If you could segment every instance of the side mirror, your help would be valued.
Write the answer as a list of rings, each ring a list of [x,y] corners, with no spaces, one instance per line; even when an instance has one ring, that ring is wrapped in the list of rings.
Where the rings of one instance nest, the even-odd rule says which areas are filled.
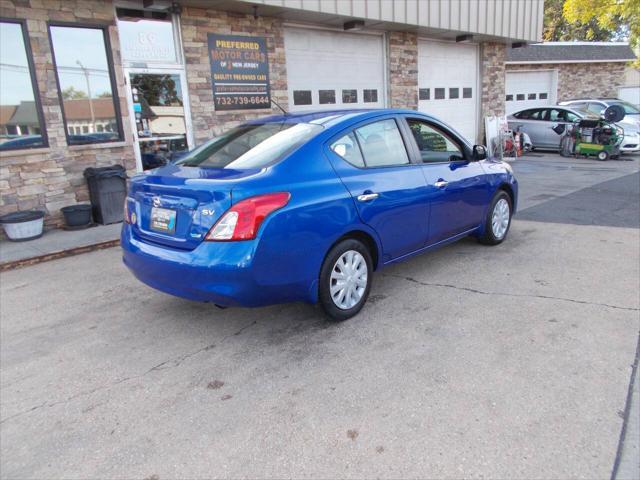
[[[486,147],[482,145],[474,145],[472,150],[473,156],[473,160],[476,161],[483,160],[487,158],[487,154]]]

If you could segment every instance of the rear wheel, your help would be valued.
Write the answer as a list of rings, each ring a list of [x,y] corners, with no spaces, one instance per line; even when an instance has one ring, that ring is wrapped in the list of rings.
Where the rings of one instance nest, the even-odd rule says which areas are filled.
[[[496,245],[502,243],[506,237],[510,227],[512,212],[512,202],[510,197],[504,190],[499,190],[495,195],[490,205],[485,222],[484,233],[479,239],[480,242],[487,245]]]
[[[325,259],[321,270],[319,282],[319,300],[326,314],[332,319],[338,321],[346,320],[356,315],[362,308],[366,302],[370,291],[373,266],[370,252],[362,242],[354,239],[347,239],[340,242],[331,249]]]
[[[608,160],[609,156],[609,154],[608,152],[603,150],[604,151],[600,151],[597,155],[597,159],[600,161],[604,161]]]

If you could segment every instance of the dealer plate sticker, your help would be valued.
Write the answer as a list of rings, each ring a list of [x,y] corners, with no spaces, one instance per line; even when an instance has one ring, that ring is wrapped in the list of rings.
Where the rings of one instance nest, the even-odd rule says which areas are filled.
[[[165,233],[173,234],[175,232],[176,218],[176,211],[174,210],[156,207],[152,207],[151,214],[151,229]]]

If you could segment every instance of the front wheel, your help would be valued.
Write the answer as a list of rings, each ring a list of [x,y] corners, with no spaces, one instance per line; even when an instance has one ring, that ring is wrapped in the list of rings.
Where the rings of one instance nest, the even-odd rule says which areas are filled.
[[[608,160],[609,156],[609,154],[608,152],[603,150],[604,151],[600,151],[597,155],[597,159],[600,161],[604,161]]]
[[[326,314],[332,319],[338,321],[346,320],[356,315],[362,308],[366,302],[371,288],[371,279],[373,271],[373,265],[370,252],[362,242],[354,239],[348,239],[340,242],[331,249],[327,255],[322,266],[319,281],[319,300]]]
[[[490,205],[485,222],[484,233],[479,239],[480,242],[487,245],[496,245],[502,243],[506,237],[510,227],[512,212],[512,202],[510,197],[504,190],[499,190],[495,195]]]

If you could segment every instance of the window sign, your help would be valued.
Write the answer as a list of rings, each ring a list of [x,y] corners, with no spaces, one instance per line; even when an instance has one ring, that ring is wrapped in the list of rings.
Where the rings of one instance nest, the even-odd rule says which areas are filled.
[[[139,18],[132,19],[126,18],[118,18],[118,29],[120,38],[122,57],[124,61],[131,62],[156,63],[165,63],[170,64],[177,63],[177,59],[173,28],[171,20]]]
[[[264,37],[255,37],[208,34],[208,44],[212,78],[212,86],[215,106],[216,110],[238,110],[270,108],[269,69],[266,41]]]

